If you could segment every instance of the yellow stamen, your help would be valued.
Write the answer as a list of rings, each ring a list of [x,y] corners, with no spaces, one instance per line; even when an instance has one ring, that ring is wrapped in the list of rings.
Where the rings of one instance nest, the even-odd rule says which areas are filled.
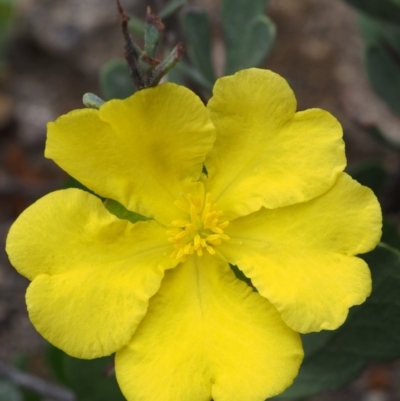
[[[208,192],[203,201],[200,197],[189,194],[174,202],[176,206],[187,214],[187,218],[173,221],[170,225],[175,228],[167,231],[169,241],[173,243],[176,249],[171,255],[171,258],[178,259],[182,262],[185,261],[188,255],[196,254],[199,257],[203,255],[205,249],[211,256],[216,253],[214,246],[221,244],[223,240],[230,240],[229,236],[223,233],[223,229],[229,225],[228,221],[221,221],[219,220],[222,215],[222,211],[217,211],[210,201],[211,196]]]
[[[171,225],[175,227],[186,227],[187,224],[189,224],[189,222],[185,220],[176,220],[172,222]]]

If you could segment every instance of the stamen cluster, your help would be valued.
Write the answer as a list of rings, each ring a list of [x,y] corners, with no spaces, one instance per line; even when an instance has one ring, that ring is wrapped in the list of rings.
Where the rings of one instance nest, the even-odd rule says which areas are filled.
[[[229,221],[219,221],[222,215],[222,211],[217,211],[210,201],[210,193],[207,193],[204,200],[189,193],[185,198],[174,202],[175,205],[188,214],[187,220],[174,220],[171,224],[175,228],[167,231],[169,241],[174,243],[175,249],[171,256],[173,258],[185,260],[187,256],[196,252],[198,256],[202,256],[204,248],[211,255],[215,254],[214,246],[221,244],[222,240],[229,240],[230,238],[224,233],[223,229],[229,225]]]

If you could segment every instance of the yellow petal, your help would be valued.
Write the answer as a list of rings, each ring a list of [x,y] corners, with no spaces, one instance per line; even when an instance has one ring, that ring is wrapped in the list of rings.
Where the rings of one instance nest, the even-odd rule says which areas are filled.
[[[217,255],[211,256],[206,253],[201,258],[191,256],[186,262],[175,269],[167,272],[159,292],[151,299],[148,312],[128,346],[116,353],[116,372],[118,381],[126,399],[148,401],[210,401],[261,401],[282,391],[290,385],[298,370],[302,357],[301,343],[297,334],[285,326],[274,307],[244,283],[236,279],[226,262]]]
[[[207,110],[198,97],[186,88],[168,83],[157,87],[143,90],[124,100],[113,100],[104,104],[99,111],[92,109],[78,110],[61,117],[54,123],[49,123],[46,147],[46,157],[53,159],[60,167],[99,195],[116,200],[123,204],[127,209],[168,224],[179,217],[179,210],[173,204],[182,191],[194,193],[191,183],[199,179],[206,153],[210,150],[215,138],[214,128],[209,118]]]
[[[217,139],[214,147],[206,161],[209,180],[208,187],[219,210],[223,210],[226,216],[231,219],[259,210],[261,206],[268,208],[276,208],[306,201],[326,192],[333,184],[345,165],[344,149],[341,126],[335,118],[327,112],[316,109],[295,113],[296,101],[293,93],[286,81],[278,75],[267,70],[252,69],[242,71],[232,76],[219,79],[214,88],[213,96],[208,105],[212,119],[217,129]]]
[[[98,198],[78,189],[69,189],[51,193],[38,201],[21,214],[12,227],[7,240],[7,249],[11,262],[19,272],[33,281],[29,286],[26,297],[30,319],[36,328],[48,341],[73,356],[83,358],[92,358],[111,354],[128,342],[147,309],[149,299],[159,288],[165,269],[173,267],[172,261],[169,255],[174,249],[167,243],[165,229],[154,221],[139,222],[134,225],[125,220],[120,220],[108,212]]]
[[[381,214],[379,205],[371,190],[362,186],[343,173],[333,188],[322,196],[306,203],[273,210],[264,209],[234,221],[224,230],[232,239],[222,243],[218,249],[226,257],[229,262],[239,266],[252,281],[261,294],[271,301],[281,313],[283,320],[293,329],[303,333],[325,329],[335,329],[343,323],[351,306],[361,304],[370,293],[371,285],[370,272],[365,262],[353,255],[371,251],[379,241],[381,233]]]

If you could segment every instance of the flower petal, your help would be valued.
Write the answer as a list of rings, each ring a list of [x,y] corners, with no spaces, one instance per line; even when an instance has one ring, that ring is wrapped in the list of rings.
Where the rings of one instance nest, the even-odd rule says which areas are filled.
[[[134,331],[146,312],[149,299],[159,288],[165,269],[173,267],[172,260],[169,255],[174,249],[166,240],[165,229],[154,221],[139,222],[134,225],[125,220],[120,220],[108,212],[98,198],[78,189],[69,189],[51,193],[38,201],[21,214],[12,227],[7,240],[7,251],[14,267],[23,275],[33,280],[28,289],[26,297],[30,319],[36,328],[46,339],[72,356],[89,359],[110,354],[128,343]]]
[[[276,306],[285,322],[294,330],[304,333],[326,329],[335,329],[343,323],[351,306],[361,304],[370,293],[371,289],[370,271],[364,261],[352,255],[373,250],[379,240],[381,233],[381,214],[378,202],[370,189],[362,186],[343,173],[333,188],[320,197],[306,203],[273,210],[262,209],[260,211],[236,220],[225,230],[232,239],[219,245],[218,249],[230,262],[238,266],[252,281],[261,294]]]
[[[116,375],[121,388],[127,399],[154,401],[161,399],[156,389],[162,389],[162,401],[209,401],[261,401],[284,390],[290,384],[297,373],[303,355],[299,336],[283,323],[274,307],[244,283],[236,279],[226,262],[217,255],[205,255],[200,258],[193,256],[174,270],[167,272],[159,292],[151,299],[148,312],[128,346],[116,353]]]
[[[306,201],[322,194],[332,186],[345,165],[344,145],[342,139],[342,129],[337,120],[327,112],[316,109],[295,113],[296,101],[293,93],[286,81],[278,75],[267,70],[251,69],[218,80],[214,88],[214,94],[208,105],[212,119],[217,129],[217,139],[213,149],[207,158],[206,163],[209,178],[208,189],[218,207],[231,219],[259,210],[263,206],[267,208],[276,208]]]
[[[195,94],[186,88],[168,83],[157,87],[143,90],[124,100],[113,100],[106,103],[98,110],[88,109],[75,111],[61,117],[54,123],[49,123],[46,150],[46,157],[53,159],[60,167],[99,195],[119,201],[128,209],[167,224],[179,217],[179,210],[173,204],[182,191],[193,192],[191,188],[183,189],[186,185],[190,186],[199,179],[206,153],[210,150],[215,138],[215,132],[206,108]]]

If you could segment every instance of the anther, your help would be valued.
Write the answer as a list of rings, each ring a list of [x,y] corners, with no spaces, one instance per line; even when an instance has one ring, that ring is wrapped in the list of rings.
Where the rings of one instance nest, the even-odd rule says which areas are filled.
[[[219,234],[212,234],[208,236],[205,239],[207,242],[215,240],[221,237],[220,236]]]
[[[190,243],[188,244],[184,247],[184,254],[189,255],[187,254],[192,254],[194,250],[193,249],[193,245]]]
[[[226,228],[229,224],[229,221],[225,221],[225,222],[218,224],[218,227],[222,229]]]
[[[197,211],[194,205],[192,204],[191,203],[190,211],[190,215],[192,222],[196,220],[197,216]]]
[[[181,231],[179,234],[178,233],[175,237],[176,240],[186,237],[189,233],[188,231],[184,230],[185,231]]]
[[[206,250],[208,251],[210,255],[214,255],[215,254],[215,250],[210,246],[206,246]]]
[[[194,224],[190,223],[186,225],[186,230],[190,232],[195,231],[197,230],[197,226]]]
[[[188,223],[188,221],[184,220],[176,220],[172,222],[171,225],[175,227],[182,227],[180,228],[186,227],[186,226]]]

